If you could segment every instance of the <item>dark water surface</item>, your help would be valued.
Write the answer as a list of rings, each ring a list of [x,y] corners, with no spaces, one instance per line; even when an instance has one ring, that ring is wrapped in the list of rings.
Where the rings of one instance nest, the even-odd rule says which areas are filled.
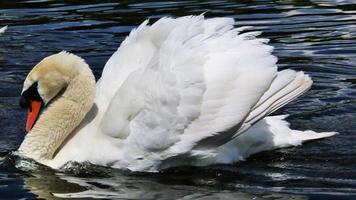
[[[51,0],[0,0],[0,26],[9,25],[8,31],[0,37],[0,154],[2,158],[0,165],[0,199],[39,198],[69,198],[168,199],[351,199],[356,199],[356,68],[356,2],[351,0],[277,1],[234,1],[226,0],[194,1],[117,1],[99,0],[77,1]],[[271,44],[276,47],[274,54],[278,56],[280,69],[290,68],[305,71],[313,77],[314,84],[310,92],[282,109],[277,113],[289,113],[293,128],[321,131],[337,131],[341,133],[335,137],[308,143],[302,146],[262,153],[234,165],[215,166],[203,168],[183,168],[156,174],[130,174],[126,172],[92,166],[82,166],[68,173],[57,172],[41,167],[29,172],[16,168],[14,164],[15,157],[7,157],[8,153],[17,149],[24,136],[25,112],[18,107],[18,99],[24,78],[31,68],[42,58],[62,50],[68,50],[85,58],[98,77],[106,61],[129,32],[146,18],[156,19],[163,16],[180,16],[207,12],[206,17],[227,16],[235,18],[239,25],[252,25],[254,30],[264,31],[263,36],[271,39]],[[22,166],[34,164],[22,160]]]

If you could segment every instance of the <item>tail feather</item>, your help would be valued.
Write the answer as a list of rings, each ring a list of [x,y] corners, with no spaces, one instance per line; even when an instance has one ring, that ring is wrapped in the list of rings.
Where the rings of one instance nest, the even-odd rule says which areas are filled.
[[[277,116],[268,116],[258,122],[245,132],[229,142],[219,147],[216,154],[211,154],[211,157],[207,156],[206,162],[210,161],[212,163],[232,163],[243,160],[252,155],[264,151],[269,151],[275,149],[288,147],[301,145],[304,142],[333,136],[338,132],[322,132],[318,133],[310,130],[305,131],[293,130],[289,127],[289,123],[285,119],[288,115],[279,115]]]
[[[339,133],[337,132],[317,132],[309,130],[306,131],[292,130],[291,129],[292,133],[291,135],[292,141],[300,141],[301,143],[307,141],[320,139],[330,137],[335,135]]]
[[[264,121],[273,137],[273,144],[274,148],[281,148],[285,147],[301,145],[304,142],[312,140],[320,139],[333,136],[334,135],[339,133],[335,132],[320,132],[320,133],[313,131],[309,130],[303,131],[290,129],[290,124],[284,119],[289,115],[281,115],[277,116],[270,116],[265,118]]]

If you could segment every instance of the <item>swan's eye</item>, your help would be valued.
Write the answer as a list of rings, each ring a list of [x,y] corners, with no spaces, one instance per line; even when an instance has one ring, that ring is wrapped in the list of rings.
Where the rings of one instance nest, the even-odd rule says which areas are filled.
[[[38,84],[36,81],[32,86],[22,93],[19,103],[20,107],[23,108],[29,108],[31,111],[31,101],[38,101],[43,102],[42,98],[41,97],[38,92],[37,88]]]

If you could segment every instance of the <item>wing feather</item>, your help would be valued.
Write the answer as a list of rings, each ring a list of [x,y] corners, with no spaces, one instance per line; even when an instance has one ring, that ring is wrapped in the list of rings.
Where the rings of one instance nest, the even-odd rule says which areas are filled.
[[[312,84],[312,81],[309,76],[306,75],[302,72],[296,72],[292,70],[284,70],[279,72],[277,78],[273,82],[270,87],[261,98],[254,108],[251,109],[251,111],[245,120],[243,124],[234,136],[235,137],[242,133],[254,124],[264,117],[269,115],[275,111],[293,100],[304,93],[309,89]]]
[[[260,32],[239,33],[249,27],[234,28],[235,23],[233,19],[227,18],[206,19],[202,16],[189,16],[175,19],[169,18],[163,18],[151,25],[145,22],[129,35],[108,62],[106,66],[99,84],[97,96],[99,107],[102,111],[101,129],[103,133],[120,140],[123,147],[121,154],[126,156],[125,160],[130,170],[147,170],[154,169],[159,161],[184,154],[191,153],[198,148],[206,148],[217,147],[229,141],[245,130],[252,124],[280,107],[305,91],[310,85],[311,81],[305,75],[288,70],[277,73],[276,59],[271,53],[274,49],[266,44],[269,40],[256,38]],[[237,131],[227,131],[232,129]]]

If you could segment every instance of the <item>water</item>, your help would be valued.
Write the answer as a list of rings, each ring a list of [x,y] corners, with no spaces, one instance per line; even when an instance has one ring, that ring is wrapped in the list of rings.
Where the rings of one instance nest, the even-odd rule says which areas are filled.
[[[0,5],[0,25],[9,25],[8,31],[0,37],[0,155],[2,159],[0,166],[0,199],[39,198],[73,198],[164,199],[301,199],[356,199],[356,136],[355,132],[356,128],[356,2],[351,0],[277,1],[221,1],[223,0],[162,2],[156,1],[128,1],[93,0],[83,3],[58,0],[1,0]],[[163,16],[179,16],[202,13],[206,12],[206,17],[227,16],[235,18],[239,25],[252,25],[254,30],[263,31],[262,37],[270,38],[275,49],[274,54],[279,56],[279,69],[291,68],[305,71],[313,77],[314,84],[310,92],[282,109],[278,114],[289,113],[293,128],[321,131],[337,131],[341,133],[332,138],[311,142],[299,147],[284,149],[258,154],[241,163],[201,168],[179,168],[156,174],[133,174],[117,170],[87,165],[80,166],[69,172],[56,172],[40,165],[30,171],[15,167],[16,157],[7,155],[12,151],[17,149],[24,136],[25,112],[17,106],[22,82],[29,71],[41,58],[62,50],[68,50],[85,58],[98,77],[105,62],[115,50],[131,29],[135,27],[148,17],[153,21]]]

